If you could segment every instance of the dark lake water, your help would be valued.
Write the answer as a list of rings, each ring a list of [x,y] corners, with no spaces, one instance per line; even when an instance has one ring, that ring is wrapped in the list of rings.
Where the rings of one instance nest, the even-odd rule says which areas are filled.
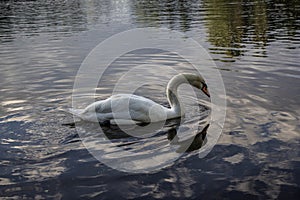
[[[201,199],[295,199],[300,196],[300,127],[299,123],[300,109],[300,1],[287,1],[254,1],[239,0],[230,1],[220,0],[205,0],[201,1],[133,0],[50,0],[46,1],[0,1],[0,180],[0,199]],[[79,68],[84,59],[96,45],[113,35],[134,28],[145,28],[148,27],[167,28],[183,33],[199,42],[211,56],[222,76],[226,90],[227,114],[222,134],[212,151],[205,157],[200,159],[196,148],[182,154],[180,158],[158,170],[148,173],[131,173],[115,170],[96,160],[83,145],[74,127],[61,125],[73,120],[71,115],[62,111],[72,106],[72,93],[74,81]],[[128,71],[132,64],[158,64],[166,66],[165,70],[155,71],[152,79],[138,93],[164,105],[168,105],[164,94],[165,86],[171,75],[169,66],[181,72],[186,71],[184,60],[167,52],[139,50],[127,54],[114,62],[97,89],[96,99],[108,98],[117,78]],[[108,128],[107,132],[111,134],[110,139],[114,144],[134,149],[144,156],[171,146],[169,139],[175,136],[168,130],[148,138],[139,138],[119,136],[116,130]],[[203,128],[207,120],[207,109],[203,106],[195,110],[191,104],[187,109],[188,128],[200,123]],[[119,153],[113,146],[106,147],[111,156]],[[199,104],[208,105],[208,99],[203,97]],[[92,124],[83,125],[92,130]],[[161,155],[169,156],[162,151]],[[105,141],[100,145],[108,145]]]

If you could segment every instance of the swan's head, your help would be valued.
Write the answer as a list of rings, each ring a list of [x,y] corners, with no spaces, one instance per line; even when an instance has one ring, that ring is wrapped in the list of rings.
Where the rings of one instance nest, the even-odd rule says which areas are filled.
[[[210,95],[208,91],[207,84],[205,82],[204,78],[199,75],[193,74],[186,73],[182,74],[186,80],[187,80],[189,84],[199,89],[206,95],[209,97],[210,97]]]

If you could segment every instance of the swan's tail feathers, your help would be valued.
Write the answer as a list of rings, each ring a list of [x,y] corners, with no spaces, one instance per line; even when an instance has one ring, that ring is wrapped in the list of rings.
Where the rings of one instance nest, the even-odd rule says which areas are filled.
[[[82,117],[82,112],[83,114],[84,109],[77,109],[69,108],[68,112],[73,115],[80,118]]]

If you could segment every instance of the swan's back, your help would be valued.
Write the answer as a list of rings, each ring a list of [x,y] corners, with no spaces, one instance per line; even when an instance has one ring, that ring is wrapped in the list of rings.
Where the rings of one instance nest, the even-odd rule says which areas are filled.
[[[155,117],[163,117],[160,115],[165,115],[165,108],[151,100],[144,97],[130,94],[118,94],[112,96],[108,99],[95,102],[90,105],[83,111],[82,115],[87,115],[90,113],[96,113],[99,120],[122,119],[126,119],[147,122],[151,122],[150,116],[150,111],[152,116],[153,114],[153,109],[163,109],[155,114],[161,116],[153,116]]]

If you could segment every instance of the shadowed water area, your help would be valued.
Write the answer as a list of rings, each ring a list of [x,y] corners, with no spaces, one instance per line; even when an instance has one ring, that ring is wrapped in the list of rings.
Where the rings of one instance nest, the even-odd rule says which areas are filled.
[[[232,1],[218,0],[189,1],[145,0],[89,0],[50,0],[48,1],[0,1],[0,184],[0,198],[5,199],[134,199],[294,199],[300,196],[300,152],[299,148],[300,136],[299,132],[300,96],[300,66],[299,62],[300,48],[300,1],[254,1],[236,0]],[[61,125],[73,121],[72,115],[62,111],[72,107],[72,93],[74,81],[79,68],[84,59],[96,45],[113,35],[134,28],[146,28],[146,27],[169,28],[183,33],[199,42],[208,52],[222,75],[226,91],[227,109],[226,120],[222,134],[213,150],[205,158],[199,158],[199,149],[202,145],[193,141],[209,122],[209,99],[196,90],[198,98],[191,98],[188,94],[191,88],[184,86],[179,91],[186,103],[187,114],[182,127],[182,134],[178,134],[177,121],[171,121],[149,137],[142,138],[126,135],[116,127],[103,127],[105,133],[98,136],[104,139],[94,145],[105,148],[108,158],[122,157],[119,146],[124,150],[137,152],[142,157],[136,157],[135,161],[141,165],[154,162],[146,156],[158,155],[162,158],[175,154],[181,155],[159,169],[149,173],[128,173],[115,170],[96,160],[84,146],[78,134],[78,129],[88,135],[98,129],[98,124],[78,122],[77,127]],[[165,91],[166,85],[175,72],[192,72],[190,64],[174,53],[151,49],[140,49],[128,53],[115,60],[105,72],[95,89],[97,101],[111,96],[116,83],[122,75],[135,66],[141,65],[150,66],[142,72],[150,75],[136,93],[168,107]],[[94,94],[86,93],[85,97],[94,98]],[[173,149],[172,154],[166,149]],[[192,133],[188,130],[199,130]],[[82,107],[88,106],[83,102]]]

